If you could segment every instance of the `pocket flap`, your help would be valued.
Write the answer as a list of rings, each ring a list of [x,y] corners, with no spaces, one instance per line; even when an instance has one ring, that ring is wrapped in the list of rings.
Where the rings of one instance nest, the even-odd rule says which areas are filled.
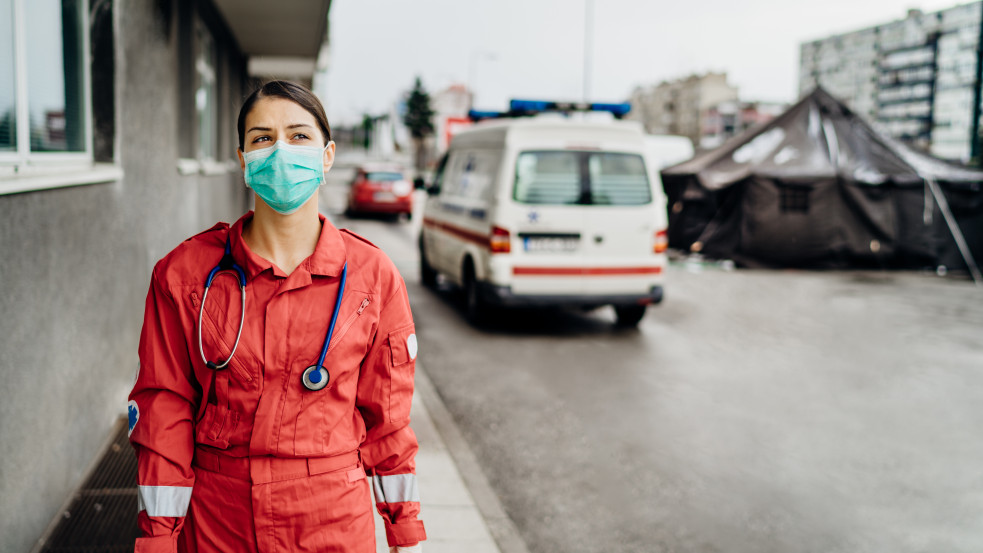
[[[391,355],[391,362],[393,367],[399,366],[415,360],[418,350],[418,344],[415,332],[415,326],[412,324],[394,331],[389,334],[388,338]]]

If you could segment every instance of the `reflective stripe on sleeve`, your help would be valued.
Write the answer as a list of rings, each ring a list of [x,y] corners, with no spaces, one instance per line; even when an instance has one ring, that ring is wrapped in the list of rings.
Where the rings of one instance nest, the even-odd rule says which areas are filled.
[[[381,476],[377,475],[373,475],[373,485],[376,503],[420,502],[416,476],[415,474],[408,473],[406,474],[401,474]]]
[[[155,517],[182,517],[186,516],[192,493],[192,487],[169,486],[138,486],[138,511],[146,511],[148,516]]]

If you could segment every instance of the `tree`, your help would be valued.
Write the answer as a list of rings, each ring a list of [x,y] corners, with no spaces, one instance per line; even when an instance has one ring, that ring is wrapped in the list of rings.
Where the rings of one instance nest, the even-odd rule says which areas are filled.
[[[431,109],[429,95],[423,87],[420,77],[416,77],[415,84],[406,101],[406,109],[403,121],[408,129],[413,140],[415,164],[417,170],[423,170],[426,165],[427,159],[425,144],[425,139],[434,133],[433,117],[435,112]]]

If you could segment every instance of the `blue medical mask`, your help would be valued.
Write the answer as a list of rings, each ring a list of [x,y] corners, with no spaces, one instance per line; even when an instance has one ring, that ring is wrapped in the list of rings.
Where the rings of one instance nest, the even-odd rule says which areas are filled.
[[[326,148],[293,145],[278,140],[273,146],[250,151],[243,154],[245,165],[245,183],[254,190],[257,195],[273,209],[279,213],[286,215],[296,212],[313,194],[318,187],[324,183],[324,152]]]

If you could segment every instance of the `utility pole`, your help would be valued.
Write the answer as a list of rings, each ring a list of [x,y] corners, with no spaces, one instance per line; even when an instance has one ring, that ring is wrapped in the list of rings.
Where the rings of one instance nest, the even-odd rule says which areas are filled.
[[[478,62],[482,60],[495,61],[498,56],[493,52],[476,50],[471,52],[468,69],[467,81],[466,85],[468,94],[470,95],[470,108],[474,107],[476,95],[474,88],[476,85],[475,81]]]
[[[583,64],[583,82],[582,101],[586,103],[590,101],[590,85],[592,77],[591,71],[592,67],[593,33],[593,8],[594,0],[585,0],[585,20],[584,41]]]

